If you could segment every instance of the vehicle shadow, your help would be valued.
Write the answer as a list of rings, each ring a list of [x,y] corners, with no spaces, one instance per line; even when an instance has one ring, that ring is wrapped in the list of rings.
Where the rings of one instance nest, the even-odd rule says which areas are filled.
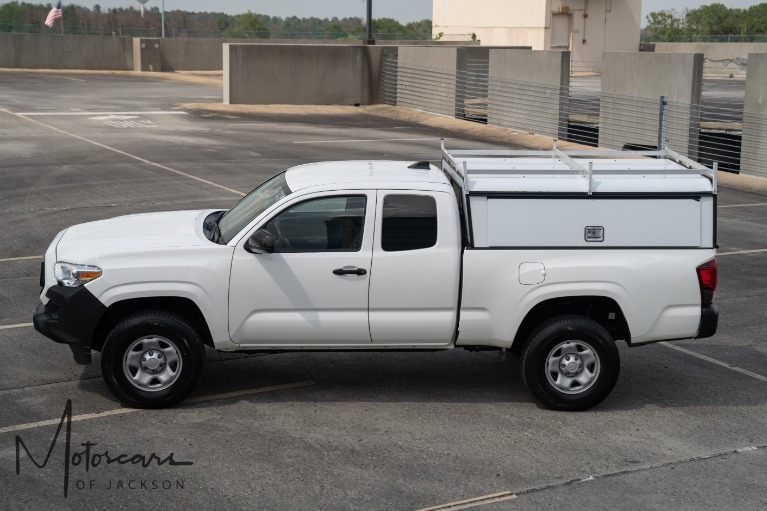
[[[217,407],[225,399],[277,402],[281,401],[322,403],[367,402],[396,403],[518,403],[543,409],[527,390],[521,378],[519,356],[509,353],[503,361],[498,351],[473,352],[458,349],[438,352],[314,352],[263,354],[224,354],[209,350],[203,381],[191,396],[205,401],[179,405],[185,407]],[[767,401],[762,383],[735,372],[662,346],[630,348],[619,342],[622,362],[621,374],[612,395],[591,411],[602,412],[656,408],[672,408],[721,406],[734,407],[764,405]],[[216,399],[217,395],[265,387],[307,381],[315,384],[300,389],[251,394],[230,398]],[[85,372],[92,380],[79,386],[85,392],[95,392],[113,399],[104,385],[93,385],[91,374]]]

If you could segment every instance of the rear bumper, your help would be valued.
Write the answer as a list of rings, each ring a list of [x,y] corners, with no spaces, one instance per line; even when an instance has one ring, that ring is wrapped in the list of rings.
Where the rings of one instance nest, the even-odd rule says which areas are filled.
[[[716,332],[718,325],[719,308],[715,305],[709,305],[711,306],[702,307],[700,323],[699,322],[698,334],[694,337],[697,339],[712,337]]]
[[[79,364],[89,364],[91,360],[91,349],[93,337],[97,327],[107,308],[84,287],[70,288],[60,286],[53,286],[47,290],[46,296],[49,300],[47,304],[39,304],[33,316],[34,328],[41,334],[58,343],[68,344],[73,354],[75,361]]]

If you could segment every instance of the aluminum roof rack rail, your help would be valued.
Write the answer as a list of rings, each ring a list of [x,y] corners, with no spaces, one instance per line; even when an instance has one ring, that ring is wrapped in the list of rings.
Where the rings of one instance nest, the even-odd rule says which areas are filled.
[[[441,143],[441,156],[443,170],[467,193],[466,181],[471,174],[498,175],[532,175],[536,174],[559,175],[581,175],[589,181],[588,194],[593,194],[592,180],[593,174],[636,175],[660,174],[675,175],[691,174],[704,176],[712,182],[714,194],[717,192],[717,163],[710,169],[670,149],[629,151],[617,150],[584,150],[566,151],[558,150],[556,138],[551,150],[460,150],[448,151],[442,138]],[[595,167],[594,161],[590,161],[585,165],[575,159],[593,159],[597,161],[605,159],[626,159],[631,157],[654,158],[675,163],[679,166],[659,165],[655,168],[650,165],[645,165],[640,169],[629,169],[614,165]],[[561,164],[542,167],[513,165],[513,159],[549,157]]]

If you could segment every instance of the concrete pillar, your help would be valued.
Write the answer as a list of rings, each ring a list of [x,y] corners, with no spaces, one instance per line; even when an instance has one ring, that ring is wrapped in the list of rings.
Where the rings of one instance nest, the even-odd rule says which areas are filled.
[[[533,51],[518,49],[491,49],[489,53],[490,71],[490,78],[488,90],[488,124],[501,127],[558,138],[566,138],[568,118],[570,53],[555,51]]]
[[[456,116],[456,67],[458,48],[454,47],[411,47],[399,47],[398,64],[397,91],[397,101],[396,105],[430,112],[451,117]]]
[[[765,85],[767,81],[767,53],[748,53],[748,63],[742,133],[740,173],[744,174],[767,177],[767,161],[764,160],[767,153],[767,89]]]
[[[602,90],[600,106],[599,146],[614,149],[621,149],[626,145],[656,147],[658,135],[659,96],[669,96],[668,121],[668,147],[695,160],[698,152],[703,63],[703,54],[676,54],[621,52],[608,52],[603,54],[602,77]]]
[[[162,55],[160,49],[160,38],[133,38],[133,67],[134,71],[141,71],[160,72],[162,68]]]

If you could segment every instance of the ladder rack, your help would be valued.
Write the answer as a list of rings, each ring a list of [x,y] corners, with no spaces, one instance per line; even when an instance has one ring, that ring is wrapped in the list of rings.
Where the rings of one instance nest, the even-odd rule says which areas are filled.
[[[712,182],[713,193],[717,193],[717,163],[710,169],[670,149],[638,151],[604,150],[595,149],[591,150],[562,151],[557,148],[556,139],[551,150],[465,150],[447,151],[442,138],[441,149],[442,168],[448,175],[463,191],[464,195],[468,194],[466,182],[471,174],[498,175],[524,175],[545,173],[550,175],[565,174],[579,174],[588,179],[588,196],[593,193],[592,178],[594,174],[640,175],[656,174],[679,175],[690,174],[704,176]],[[628,157],[652,157],[673,162],[682,167],[660,167],[656,169],[646,168],[640,170],[620,169],[595,169],[592,161],[586,167],[573,158],[587,158],[600,159],[611,158],[624,159]],[[506,158],[529,158],[529,157],[558,159],[566,168],[553,166],[544,170],[537,168],[494,168],[486,166],[490,160],[497,159],[499,164]]]

